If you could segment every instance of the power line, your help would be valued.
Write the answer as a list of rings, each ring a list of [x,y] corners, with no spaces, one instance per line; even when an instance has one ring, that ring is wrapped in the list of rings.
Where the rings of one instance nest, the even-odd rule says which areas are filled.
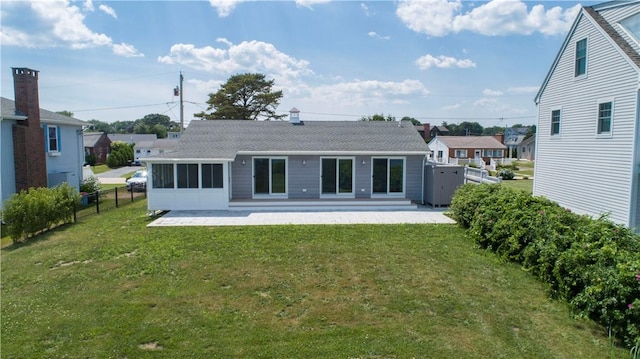
[[[101,111],[111,110],[126,109],[132,108],[149,107],[163,105],[167,105],[177,103],[174,101],[170,102],[165,102],[153,104],[140,105],[124,106],[117,107],[103,108],[88,109],[76,110],[71,110],[69,111],[75,113],[78,112]]]

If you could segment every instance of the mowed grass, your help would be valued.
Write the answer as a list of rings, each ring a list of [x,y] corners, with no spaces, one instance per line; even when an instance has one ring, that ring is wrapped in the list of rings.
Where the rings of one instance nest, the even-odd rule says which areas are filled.
[[[532,193],[533,185],[533,180],[515,179],[517,180],[504,180],[500,183],[504,186],[522,190],[528,192],[528,193]]]
[[[491,253],[476,248],[456,225],[376,225],[146,228],[145,201],[140,202],[43,235],[23,246],[7,246],[2,250],[1,323],[2,358],[68,357],[165,358],[197,357],[346,358],[608,358],[611,352],[603,329],[587,321],[573,320],[565,304],[547,298],[543,286],[516,265],[499,262]],[[626,350],[614,349],[615,357],[627,357]]]

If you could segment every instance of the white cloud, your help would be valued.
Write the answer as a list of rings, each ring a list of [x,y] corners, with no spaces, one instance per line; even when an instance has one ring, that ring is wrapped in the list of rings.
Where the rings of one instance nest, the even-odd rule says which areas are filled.
[[[476,107],[494,107],[498,102],[499,101],[495,98],[482,98],[476,101],[475,101],[473,105]]]
[[[374,38],[385,40],[389,40],[390,38],[390,36],[382,36],[373,31],[372,31],[368,33],[368,36]]]
[[[218,17],[225,17],[229,16],[234,9],[237,4],[244,0],[209,0],[210,5],[217,9]]]
[[[488,96],[499,96],[503,95],[503,92],[498,90],[485,89],[482,91],[483,95]]]
[[[134,46],[124,43],[120,43],[122,44],[113,44],[112,49],[114,54],[121,56],[128,57],[144,57],[144,54],[140,53]]]
[[[86,0],[83,4],[83,9],[84,7],[85,11],[91,12],[95,11],[95,9],[93,5],[92,0]]]
[[[290,86],[295,79],[305,75],[310,75],[314,74],[309,68],[309,63],[304,60],[299,60],[279,51],[273,44],[257,41],[245,41],[239,44],[235,45],[225,39],[217,40],[227,45],[229,49],[216,48],[209,46],[198,48],[191,44],[176,44],[172,46],[169,55],[158,57],[158,62],[168,64],[179,64],[203,71],[220,74],[231,74],[241,72],[257,72],[264,73],[275,80],[279,86]]]
[[[420,69],[425,70],[430,68],[434,66],[440,68],[467,68],[476,67],[475,63],[469,59],[457,59],[453,57],[449,57],[442,55],[437,57],[437,58],[429,54],[419,57],[415,62]]]
[[[100,4],[98,9],[111,16],[115,19],[117,19],[117,15],[114,9],[106,5],[102,4]]]
[[[459,104],[447,105],[442,107],[443,110],[456,110],[458,109],[463,105],[458,103]]]
[[[321,85],[310,89],[310,99],[323,102],[330,106],[335,106],[335,104],[348,104],[354,107],[370,107],[387,103],[396,105],[399,101],[406,104],[405,96],[426,96],[429,92],[421,82],[416,80],[405,80],[401,82],[387,82],[371,80],[364,81],[358,80],[326,85]]]
[[[329,3],[332,0],[296,0],[295,2],[298,7],[305,7],[309,9],[313,9],[313,5]]]
[[[465,13],[461,13],[462,5],[461,0],[436,0],[432,1],[410,0],[399,3],[396,14],[411,30],[433,36],[444,36],[453,32],[470,31],[489,36],[496,36],[514,34],[528,35],[537,32],[547,35],[565,34],[569,29],[581,6],[579,4],[567,9],[556,6],[546,10],[542,4],[533,6],[529,12],[526,3],[519,0],[492,0],[476,7]]]
[[[371,16],[371,13],[368,6],[366,4],[362,3],[361,2],[360,6],[363,11],[366,17],[367,16]]]
[[[0,40],[3,45],[36,48],[45,48],[63,46],[67,46],[73,49],[82,49],[96,47],[111,47],[114,54],[129,57],[142,57],[143,55],[136,50],[134,46],[123,43],[114,45],[111,38],[105,34],[92,31],[84,22],[85,16],[78,7],[66,1],[37,1],[29,4],[37,19],[37,26],[25,27],[26,30],[21,30],[10,27],[0,27]],[[87,1],[82,4],[84,11],[95,11],[91,1]],[[47,30],[33,30],[35,28]]]
[[[538,92],[539,88],[538,86],[526,86],[522,87],[511,87],[506,90],[511,93],[522,94],[530,94]]]

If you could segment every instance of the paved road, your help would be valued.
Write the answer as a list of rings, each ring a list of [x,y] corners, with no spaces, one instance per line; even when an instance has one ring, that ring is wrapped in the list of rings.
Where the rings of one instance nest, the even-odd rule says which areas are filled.
[[[143,167],[135,166],[127,166],[111,170],[101,173],[95,175],[99,180],[103,184],[124,184],[126,180],[123,176],[134,171],[141,169]]]

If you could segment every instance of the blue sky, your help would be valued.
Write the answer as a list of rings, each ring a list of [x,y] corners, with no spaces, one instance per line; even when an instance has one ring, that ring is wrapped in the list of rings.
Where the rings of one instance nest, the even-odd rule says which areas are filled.
[[[514,0],[468,1],[335,1],[315,0],[281,1],[4,1],[0,2],[1,96],[14,99],[10,67],[28,67],[40,71],[40,106],[53,111],[70,110],[81,120],[96,119],[107,122],[138,119],[149,113],[162,113],[179,122],[178,98],[173,96],[173,88],[178,85],[180,70],[184,76],[185,123],[191,122],[194,113],[205,110],[209,92],[214,92],[233,74],[249,72],[264,73],[284,95],[276,112],[283,113],[296,106],[303,120],[353,120],[378,113],[398,117],[411,116],[425,123],[476,121],[485,126],[508,126],[516,123],[535,124],[537,112],[533,99],[581,6],[596,2],[550,1],[525,2]]]

